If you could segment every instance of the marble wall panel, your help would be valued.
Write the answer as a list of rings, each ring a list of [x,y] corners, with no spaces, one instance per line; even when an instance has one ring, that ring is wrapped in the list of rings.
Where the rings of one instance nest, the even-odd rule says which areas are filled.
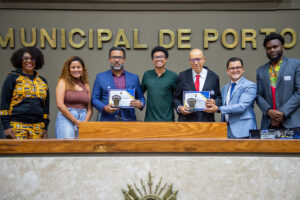
[[[202,155],[195,154],[174,156],[162,155],[126,155],[112,155],[66,155],[58,157],[54,156],[10,157],[0,157],[0,200],[39,200],[43,199],[56,200],[62,199],[67,200],[119,200],[124,199],[122,189],[128,189],[127,184],[135,184],[143,192],[140,180],[142,180],[147,187],[148,175],[150,171],[154,189],[162,176],[162,184],[173,184],[173,190],[178,190],[177,200],[198,200],[202,199],[215,200],[227,200],[254,199],[270,200],[278,199],[293,200],[300,199],[299,181],[300,157],[294,156],[285,157],[281,156],[260,156]],[[149,193],[148,186],[146,193]]]

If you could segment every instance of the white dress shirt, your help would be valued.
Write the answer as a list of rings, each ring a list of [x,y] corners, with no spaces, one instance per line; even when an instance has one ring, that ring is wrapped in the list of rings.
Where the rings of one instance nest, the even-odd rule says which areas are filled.
[[[202,91],[205,81],[207,76],[208,70],[204,68],[202,68],[202,69],[199,75],[200,75],[200,81],[199,79],[200,84],[199,91]],[[194,85],[196,80],[196,75],[198,75],[193,69],[192,71]]]

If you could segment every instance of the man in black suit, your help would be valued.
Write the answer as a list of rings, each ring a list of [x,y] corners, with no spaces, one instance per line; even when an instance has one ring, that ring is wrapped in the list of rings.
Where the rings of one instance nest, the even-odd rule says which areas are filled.
[[[191,69],[186,70],[180,73],[178,78],[177,87],[175,92],[174,103],[176,109],[179,115],[178,121],[184,121],[207,122],[213,122],[215,121],[214,117],[214,113],[209,113],[205,111],[207,110],[195,112],[190,112],[188,108],[183,105],[183,91],[209,91],[211,100],[209,101],[215,101],[216,105],[221,105],[222,102],[221,97],[219,82],[219,78],[217,74],[216,74],[205,66],[204,65],[206,58],[203,54],[202,50],[198,49],[193,49],[190,53],[189,58],[189,62]]]

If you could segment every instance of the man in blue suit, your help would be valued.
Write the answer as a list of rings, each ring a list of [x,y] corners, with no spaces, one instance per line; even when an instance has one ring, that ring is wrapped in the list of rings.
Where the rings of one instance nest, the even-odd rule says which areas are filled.
[[[256,100],[259,107],[263,113],[261,125],[261,129],[265,129],[274,128],[278,129],[285,128],[293,128],[300,127],[300,60],[298,59],[288,58],[283,56],[284,40],[280,34],[272,33],[264,38],[264,46],[266,50],[266,54],[270,61],[257,69],[257,98]]]
[[[228,126],[228,138],[245,138],[249,137],[249,130],[257,128],[256,123],[256,118],[254,110],[254,103],[256,96],[257,89],[256,84],[248,80],[243,76],[244,71],[243,62],[241,58],[233,57],[228,60],[227,65],[227,73],[230,78],[230,82],[225,85],[222,89],[221,93],[222,97],[222,105],[219,107],[215,105],[214,101],[208,99],[207,105],[208,109],[206,110],[212,112],[221,111],[221,121],[227,122]]]
[[[111,69],[107,71],[97,74],[96,79],[94,83],[92,95],[92,103],[95,108],[99,111],[98,121],[136,121],[135,108],[140,108],[138,109],[142,110],[145,104],[145,100],[140,84],[138,76],[125,70],[124,69],[124,64],[126,60],[126,53],[124,49],[120,47],[112,47],[109,51],[109,61]],[[132,108],[117,108],[109,104],[109,89],[135,89],[135,100],[130,101],[130,105]]]

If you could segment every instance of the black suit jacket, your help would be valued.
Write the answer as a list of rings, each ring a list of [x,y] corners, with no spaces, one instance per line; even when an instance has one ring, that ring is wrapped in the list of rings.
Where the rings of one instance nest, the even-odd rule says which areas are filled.
[[[183,91],[194,91],[196,90],[194,84],[192,73],[192,69],[191,68],[189,69],[184,71],[179,74],[178,78],[177,87],[175,93],[174,101],[175,109],[179,108],[178,107],[183,105]],[[203,67],[208,70],[207,76],[203,87],[202,91],[210,91],[211,93],[211,99],[215,99],[217,105],[221,105],[222,104],[222,100],[220,91],[219,80],[219,76],[205,66]],[[213,122],[215,121],[214,116],[214,114],[208,113],[206,113],[202,111],[198,111],[187,115],[183,115],[179,113],[178,121],[184,121],[205,122]]]

